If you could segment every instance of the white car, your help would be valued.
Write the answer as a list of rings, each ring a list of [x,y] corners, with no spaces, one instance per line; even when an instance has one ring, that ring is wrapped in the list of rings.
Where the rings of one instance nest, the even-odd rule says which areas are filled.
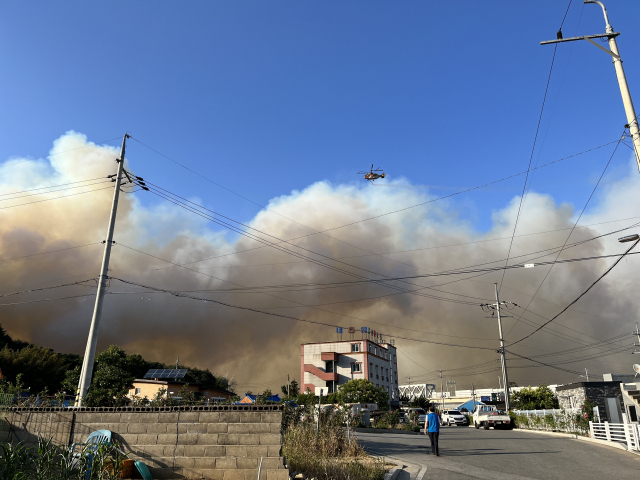
[[[460,426],[464,426],[468,425],[468,421],[466,416],[458,410],[446,410],[442,412],[441,419],[441,425],[448,425],[450,426],[455,425]]]

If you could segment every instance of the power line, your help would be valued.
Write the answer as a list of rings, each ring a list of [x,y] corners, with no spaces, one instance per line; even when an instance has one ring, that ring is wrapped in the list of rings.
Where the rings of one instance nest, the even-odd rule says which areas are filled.
[[[89,278],[84,280],[76,282],[69,283],[50,286],[30,289],[21,291],[2,294],[0,294],[0,298],[18,295],[21,294],[30,293],[47,290],[65,287],[72,286],[81,285],[89,281],[95,281],[95,278]]]
[[[288,241],[295,240],[315,235],[319,233],[324,234],[327,232],[343,228],[378,218],[397,213],[421,206],[475,190],[484,188],[491,185],[502,182],[529,172],[528,170],[482,185],[466,189],[444,196],[429,200],[424,202],[393,211],[352,222],[339,226],[319,231],[294,238]],[[312,228],[295,221],[263,206],[213,181],[193,170],[185,166],[136,139],[131,137],[144,146],[186,169],[210,182],[221,187],[242,198],[284,218],[313,230]],[[531,171],[535,170],[597,150],[616,142],[616,140],[596,147],[591,148],[557,160],[549,162],[533,169]],[[343,243],[347,243],[333,237],[328,237]],[[244,250],[247,251],[263,248],[262,247]],[[235,252],[229,255],[237,254],[241,252]]]
[[[542,329],[548,324],[552,322],[567,310],[588,292],[618,264],[636,245],[640,240],[636,240],[633,244],[626,252],[619,256],[619,258],[599,277],[582,293],[561,311],[534,331],[518,340],[508,345],[510,347],[530,337]]]
[[[85,247],[95,245],[102,244],[102,242],[95,242],[92,243],[65,248],[38,253],[25,255],[21,256],[8,258],[4,258],[0,259],[0,262],[10,261],[15,260],[22,259],[30,257],[43,255],[53,253]]]
[[[244,291],[255,291],[263,289],[268,289],[298,287],[310,287],[329,286],[334,287],[357,286],[371,283],[378,284],[379,279],[366,279],[357,280],[330,282],[320,282],[272,285],[249,287],[240,286],[234,289],[194,290],[200,292],[223,293],[238,293]],[[526,264],[521,263],[507,266],[508,267],[494,267],[471,270],[453,270],[427,274],[421,274],[398,277],[387,277],[384,281],[398,281],[410,279],[456,275],[466,273],[491,272],[500,271],[506,269],[524,268]],[[610,254],[606,255],[573,258],[554,261],[540,262],[533,264],[537,266],[551,265],[555,263],[561,264],[609,258],[622,257],[627,254]],[[170,261],[127,246],[120,243],[119,245],[131,250],[138,252],[169,263],[174,263]],[[217,278],[196,270],[187,269],[224,282],[233,283],[226,280]],[[469,302],[464,302],[475,306],[479,305],[477,303]],[[640,254],[640,252],[633,252],[628,255]],[[404,293],[411,293],[414,291],[409,291]],[[452,293],[454,296],[459,294]]]
[[[61,184],[42,187],[31,189],[26,190],[0,194],[0,198],[1,197],[23,193],[33,192],[35,191],[53,188],[62,187],[73,185],[80,183],[84,183],[97,180],[103,179],[109,177],[95,177],[97,178],[88,179],[80,181],[72,182]],[[83,186],[83,185],[76,187],[72,188],[79,188]],[[45,193],[51,193],[49,192],[42,192]],[[15,198],[20,198],[19,196]]]
[[[77,150],[86,148],[95,147],[98,143],[102,144],[106,144],[108,142],[116,140],[122,137],[117,137],[112,139],[96,142],[91,142],[91,145],[86,145],[72,149],[67,150],[46,155],[37,158],[31,159],[27,159],[15,162],[7,163],[0,165],[0,168],[19,164],[27,162],[33,162],[38,160],[42,160],[50,157]]]
[[[147,289],[170,294],[179,298],[185,298],[198,301],[214,303],[231,308],[259,313],[266,315],[278,317],[296,321],[331,327],[334,328],[339,327],[339,325],[280,314],[252,308],[240,306],[205,298],[192,296],[175,291],[153,287],[135,282],[126,280],[116,277],[108,277],[112,280],[116,280],[126,284],[132,285]],[[392,338],[399,339],[421,343],[426,343],[445,346],[485,350],[494,350],[493,348],[470,345],[466,345],[454,344],[446,342],[437,342],[428,340],[404,337],[393,334],[388,334],[380,331],[382,335]]]
[[[87,294],[78,295],[48,299],[44,299],[28,301],[10,303],[0,304],[0,307],[9,306],[38,303],[45,302],[60,300],[78,298],[82,297],[95,296],[95,293]]]
[[[511,239],[505,264],[505,267],[508,262],[513,243],[513,241],[521,213],[525,192],[533,158],[544,110],[551,78],[557,50],[557,43],[554,50],[543,99],[533,143],[525,179],[518,209]],[[500,291],[506,271],[503,271],[499,289]]]
[[[71,197],[73,196],[80,195],[88,193],[92,193],[98,191],[106,189],[110,189],[113,187],[109,186],[106,187],[95,189],[84,192],[80,192],[47,199],[40,200],[21,204],[8,206],[4,207],[0,207],[0,210],[5,209],[34,204],[58,199]]]
[[[334,266],[300,253],[281,246],[281,243],[286,243],[294,247],[319,256],[345,265],[360,270],[385,277],[387,276],[331,257],[297,245],[293,244],[289,241],[280,239],[274,236],[251,227],[189,201],[169,192],[167,194],[155,192],[153,186],[149,191],[181,207],[213,222],[224,226],[235,232],[272,247],[278,250],[295,256],[299,258],[304,258],[311,262],[329,269],[354,277],[367,278],[362,275],[351,272]],[[168,194],[172,195],[189,203],[201,209],[236,223],[261,234],[276,239],[279,243],[274,243],[242,230],[235,226],[225,221],[218,220],[208,213],[204,213],[192,206],[183,204],[181,201],[170,198]],[[379,279],[367,279],[386,287],[415,294],[421,296],[428,296],[427,294],[421,293],[417,293],[402,287],[387,284],[387,278],[381,278]],[[420,287],[422,286],[402,281],[405,283]],[[149,181],[147,185],[153,185]]]
[[[340,260],[358,258],[373,256],[380,256],[384,259],[394,261],[383,256],[386,255],[415,252],[433,249],[447,248],[510,239],[510,236],[504,237],[452,244],[431,246],[414,249],[392,251],[388,252],[359,255],[353,255],[335,258]],[[524,234],[516,235],[515,238],[552,233],[574,229],[583,228],[629,220],[639,219],[640,217],[627,217],[629,218],[619,219],[559,229],[549,230]],[[206,269],[227,269],[268,266],[309,263],[305,260],[302,261],[295,261],[242,265],[214,266],[204,268]],[[155,271],[174,268],[174,266],[180,266],[189,265],[206,261],[255,250],[254,248],[247,250],[243,250],[232,253],[219,256],[209,257],[194,261],[156,269]],[[398,262],[410,266],[414,267],[416,265]],[[297,240],[295,238],[289,240]],[[512,258],[518,258],[518,256]]]
[[[587,208],[608,168],[620,144],[622,137],[621,139],[616,145],[603,170],[599,178],[579,215],[572,228],[565,240],[563,247],[558,252],[556,256],[556,260],[559,258],[566,244],[573,233],[577,225]],[[522,314],[520,314],[520,318],[526,312],[548,277],[555,265],[553,263],[546,273],[542,281],[534,294],[530,299]],[[506,338],[513,329],[519,323],[519,317],[504,337]]]
[[[292,307],[274,307],[270,309],[295,308],[312,308],[324,312],[364,322],[387,326],[404,330],[433,335],[443,336],[455,338],[460,338],[480,340],[491,340],[482,338],[440,334],[426,331],[411,329],[404,327],[400,327],[370,320],[366,320],[342,313],[322,309],[317,307],[325,305],[329,305],[332,303],[314,305],[310,305],[297,302],[293,300],[277,296],[260,291],[257,287],[241,287],[242,291],[248,290],[252,293],[259,293],[292,303],[298,304]],[[193,290],[187,291],[183,290],[177,292],[179,293],[232,293],[230,292],[238,293],[239,289],[227,289],[223,290]],[[117,244],[126,248],[151,257],[170,263],[172,262],[122,244]],[[153,291],[151,292],[115,292],[111,294],[129,294],[152,293],[167,293],[163,291]],[[213,277],[212,278],[228,283],[235,284],[234,282]],[[261,307],[266,311],[271,308]]]

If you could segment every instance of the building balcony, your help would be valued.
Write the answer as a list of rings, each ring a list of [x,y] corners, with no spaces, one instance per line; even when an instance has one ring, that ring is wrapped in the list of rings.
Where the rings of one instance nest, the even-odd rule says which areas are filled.
[[[324,361],[332,361],[337,362],[339,354],[334,352],[323,352],[325,353],[321,353],[321,360]]]
[[[304,364],[304,372],[308,372],[324,381],[338,381],[339,377],[337,373],[328,373],[319,369],[319,368],[314,365],[310,364]]]

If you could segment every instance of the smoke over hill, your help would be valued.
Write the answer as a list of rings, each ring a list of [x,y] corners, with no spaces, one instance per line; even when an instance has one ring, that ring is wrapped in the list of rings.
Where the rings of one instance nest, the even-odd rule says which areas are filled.
[[[261,238],[280,243],[278,249],[243,236],[229,236],[205,219],[166,202],[150,207],[140,201],[145,192],[121,195],[110,276],[175,291],[194,291],[190,295],[344,327],[369,326],[395,339],[400,352],[400,376],[412,375],[416,382],[433,381],[435,369],[472,369],[448,373],[461,389],[472,381],[478,386],[497,384],[496,351],[436,345],[415,340],[497,348],[496,320],[488,319],[477,304],[493,301],[494,282],[501,282],[502,271],[344,285],[299,285],[421,275],[478,265],[503,266],[520,200],[517,196],[493,214],[491,230],[482,233],[462,217],[454,200],[438,201],[365,221],[361,220],[434,199],[429,190],[398,181],[395,189],[317,182],[302,190],[275,198],[248,223]],[[108,176],[114,172],[118,148],[89,144],[84,136],[71,131],[55,141],[49,161],[29,160],[1,170],[2,218],[0,225],[0,257],[2,261],[2,292],[14,292],[97,277],[113,190]],[[98,349],[116,343],[153,361],[172,362],[178,355],[183,362],[236,378],[240,390],[262,390],[284,384],[287,373],[298,378],[300,343],[335,339],[336,329],[148,291],[113,280],[106,298]],[[626,259],[588,295],[552,325],[512,350],[529,357],[574,348],[631,331],[637,315],[635,257]],[[3,298],[1,323],[13,337],[72,353],[83,353],[93,306],[95,282]],[[555,260],[555,248],[563,245],[575,221],[575,209],[542,193],[528,194],[510,255],[513,263]],[[516,340],[556,313],[592,283],[614,260],[604,259],[555,266],[521,321],[522,309],[514,309],[505,321],[507,343]],[[575,229],[568,244],[633,224],[636,220],[600,224],[637,215],[639,178],[632,164],[627,175],[606,185],[579,223],[592,226]],[[573,358],[600,355],[582,363],[561,365],[569,370],[626,371],[631,363],[624,355],[600,357],[605,353],[633,343],[631,336],[618,343],[566,356],[540,357],[544,363],[558,363]],[[508,270],[501,291],[502,298],[526,307],[550,267]],[[519,384],[577,380],[576,375],[543,367],[512,358],[510,379]],[[563,252],[560,258],[584,257],[623,252],[615,238],[623,234],[599,238]],[[250,290],[264,285],[292,285],[285,288]],[[55,193],[36,189],[60,184]],[[72,296],[77,298],[23,303]],[[69,198],[43,201],[66,194]]]

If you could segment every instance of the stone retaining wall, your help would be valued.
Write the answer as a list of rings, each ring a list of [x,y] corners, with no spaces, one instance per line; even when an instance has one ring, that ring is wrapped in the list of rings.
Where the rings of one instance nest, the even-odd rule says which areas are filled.
[[[281,433],[282,411],[280,406],[212,406],[214,407],[99,408],[60,409],[56,408],[14,408],[4,413],[9,429],[0,429],[0,441],[35,443],[38,437],[52,438],[55,443],[67,445],[84,442],[88,435],[95,430],[107,429],[113,433],[113,441],[132,458],[147,463],[155,479],[172,478],[203,478],[221,480],[257,480],[259,461],[263,458],[261,480],[287,480],[289,476],[281,454],[282,438]]]

